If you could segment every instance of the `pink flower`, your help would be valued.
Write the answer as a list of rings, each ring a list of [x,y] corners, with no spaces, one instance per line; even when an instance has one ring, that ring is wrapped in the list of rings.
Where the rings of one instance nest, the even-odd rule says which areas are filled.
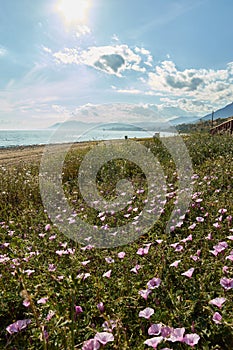
[[[222,308],[222,304],[226,301],[226,299],[222,297],[219,297],[211,300],[210,301],[209,303],[216,306],[221,309]]]
[[[106,258],[105,257],[105,261],[110,264],[115,262],[114,259],[113,259],[110,257]]]
[[[216,312],[215,312],[212,318],[213,321],[217,324],[221,324],[222,317],[220,313]]]
[[[183,275],[189,278],[191,278],[194,271],[194,268],[190,268],[190,269],[180,275]]]
[[[153,324],[149,327],[148,332],[148,334],[151,335],[159,335],[161,332],[162,324]]]
[[[225,259],[227,260],[228,259],[232,261],[233,261],[233,254],[228,255]]]
[[[110,278],[112,270],[109,270],[103,274],[103,278],[104,277]]]
[[[141,265],[137,264],[136,263],[135,267],[130,270],[130,271],[135,273],[136,275],[138,272],[138,271],[141,267]]]
[[[48,271],[52,272],[56,270],[56,266],[53,264],[49,264]]]
[[[101,313],[103,313],[105,309],[103,302],[101,302],[97,304],[97,307]]]
[[[37,302],[37,304],[46,304],[47,300],[48,302],[48,297],[46,297],[39,299]]]
[[[104,332],[99,332],[95,335],[94,339],[98,341],[100,343],[104,345],[105,345],[109,342],[115,341],[114,340],[114,335],[113,337],[112,333]]]
[[[163,338],[167,338],[171,335],[173,328],[166,326],[165,326],[161,328],[161,334]]]
[[[19,320],[12,324],[11,324],[6,328],[7,332],[11,334],[16,333],[27,327],[27,325],[31,323],[31,320],[29,319],[25,319],[23,320]]]
[[[28,277],[29,276],[33,273],[36,271],[35,270],[28,269],[23,272],[27,273]]]
[[[224,273],[228,273],[229,267],[227,266],[223,266],[222,270],[223,272]]]
[[[218,213],[223,214],[227,212],[227,209],[223,208],[222,208],[218,210]]]
[[[48,321],[50,321],[55,314],[55,312],[51,310],[50,309],[46,317],[47,322]]]
[[[126,253],[124,252],[119,252],[118,254],[118,258],[121,259],[123,259],[124,258]]]
[[[149,307],[148,307],[143,310],[139,312],[139,317],[142,317],[148,319],[154,314],[154,309]]]
[[[196,228],[196,223],[194,223],[187,228],[193,230],[194,230],[195,226]]]
[[[155,278],[156,277],[152,278],[152,279],[148,281],[147,285],[148,289],[154,289],[159,287],[161,283],[161,279],[159,278]]]
[[[220,284],[222,285],[225,290],[228,290],[233,288],[233,279],[229,279],[225,277],[224,277],[220,280]]]
[[[163,341],[163,337],[161,335],[160,337],[156,337],[149,339],[148,339],[143,343],[145,344],[153,348],[153,349],[157,349],[158,344],[161,343],[162,339]]]
[[[77,275],[76,278],[84,280],[91,276],[91,274],[89,273],[81,273]]]
[[[77,315],[83,312],[83,311],[82,307],[78,305],[77,307],[75,304],[75,311],[76,315]]]
[[[45,227],[45,231],[49,231],[51,229],[51,225],[49,224],[48,223]]]
[[[175,328],[173,329],[172,329],[171,333],[168,339],[168,341],[175,342],[179,341],[180,342],[184,341],[183,340],[184,335],[185,331],[185,328]]]
[[[149,289],[145,289],[147,290],[141,290],[138,292],[146,301],[148,297],[151,292],[151,290]]]
[[[116,328],[117,324],[116,321],[115,321],[111,319],[107,321],[106,321],[102,324],[103,330],[108,332],[112,332],[113,329]]]
[[[89,262],[90,264],[90,260],[87,260],[80,263],[84,266],[86,266]]]
[[[177,260],[175,261],[171,264],[168,266],[173,267],[178,267],[178,265],[181,261],[182,260]]]
[[[144,247],[146,248],[139,248],[137,252],[137,254],[143,256],[147,254],[148,254],[150,246],[151,245],[147,245],[147,246]]]
[[[30,301],[27,299],[26,298],[23,302],[23,304],[25,307],[29,307],[30,305]]]
[[[200,336],[199,335],[195,333],[190,333],[192,334],[186,334],[183,339],[184,342],[188,345],[192,347],[193,347],[199,342],[200,338]]]
[[[181,242],[182,242],[186,243],[188,241],[192,241],[192,234],[189,235],[189,236],[181,240]]]
[[[97,350],[101,347],[100,346],[99,342],[95,339],[90,339],[86,341],[85,341],[82,347],[82,350]]]
[[[196,221],[199,222],[204,222],[204,218],[202,217],[196,217]]]

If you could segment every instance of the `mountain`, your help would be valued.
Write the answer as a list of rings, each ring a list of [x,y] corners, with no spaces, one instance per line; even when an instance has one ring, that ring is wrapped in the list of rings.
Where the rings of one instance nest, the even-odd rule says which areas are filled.
[[[214,119],[221,118],[228,118],[233,116],[233,103],[231,103],[226,106],[214,112]],[[199,119],[202,121],[211,120],[212,116],[212,113],[209,114]]]
[[[177,117],[170,120],[169,119],[169,123],[175,126],[178,125],[185,123],[189,124],[198,122],[200,119],[200,117],[192,116],[185,116],[183,117]]]

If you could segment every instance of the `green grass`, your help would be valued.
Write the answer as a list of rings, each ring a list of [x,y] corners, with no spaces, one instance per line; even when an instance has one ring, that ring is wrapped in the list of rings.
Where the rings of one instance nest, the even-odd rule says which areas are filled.
[[[233,349],[233,303],[232,289],[226,291],[220,284],[221,277],[233,278],[232,269],[232,261],[226,258],[233,249],[233,242],[227,237],[233,235],[231,214],[232,215],[233,138],[226,136],[195,135],[183,137],[191,158],[195,175],[192,179],[194,194],[182,225],[169,234],[165,233],[166,224],[175,205],[174,198],[168,199],[163,212],[153,227],[131,244],[110,249],[99,249],[95,248],[83,250],[81,245],[63,235],[49,219],[42,204],[39,188],[39,166],[35,163],[14,166],[0,167],[0,232],[1,236],[0,253],[0,348],[15,350],[28,349],[81,349],[84,341],[94,337],[96,333],[103,331],[102,322],[113,320],[116,326],[112,331],[115,340],[106,344],[105,349],[146,349],[145,340],[154,337],[148,335],[148,329],[153,322],[176,328],[184,327],[187,333],[196,333],[201,337],[196,349]],[[106,200],[117,197],[116,184],[119,179],[132,179],[135,191],[134,203],[127,205],[126,210],[114,215],[106,214],[105,222],[110,226],[121,225],[134,218],[143,207],[148,191],[146,179],[139,167],[120,159],[107,163],[98,173],[96,183],[99,190]],[[77,182],[78,168],[87,150],[72,151],[67,155],[63,172],[63,187],[69,202],[74,208],[80,218],[95,225],[103,225],[97,211],[86,204],[80,194]],[[167,178],[167,186],[170,193],[177,190],[178,183],[174,161],[159,139],[140,141],[157,156]],[[32,322],[24,329],[11,335],[5,329],[14,322],[29,318]],[[138,292],[147,288],[147,282],[154,277],[161,278],[161,285],[157,288],[153,289],[146,300]],[[157,348],[190,349],[187,343],[164,341]],[[216,256],[210,252],[216,244],[223,241],[227,242],[227,247]],[[149,320],[139,317],[139,312],[148,307],[154,308],[154,313]],[[217,297],[227,298],[221,310],[208,302]],[[137,254],[138,249],[151,242],[148,253],[144,255]],[[217,324],[211,319],[216,311],[222,315],[221,324]],[[191,279],[181,275],[191,267],[195,269]],[[179,253],[170,245],[179,242],[184,247]],[[137,274],[130,270],[137,264],[142,265]],[[83,312],[75,314],[75,305],[81,305]],[[176,260],[181,260],[177,268],[169,266]],[[125,251],[125,256],[122,260],[117,256],[120,251]],[[104,305],[104,312],[100,311],[97,306],[102,301]],[[108,263],[105,259],[109,257],[114,258],[115,263]],[[110,279],[102,275],[112,269]],[[200,249],[199,259],[195,262],[191,256],[196,256]],[[138,208],[138,212],[131,212],[130,205]],[[185,238],[192,234],[192,240],[180,242]],[[43,297],[47,298],[45,304],[37,302]],[[143,187],[146,191],[140,195],[136,192]],[[196,217],[204,217],[204,222],[197,222]],[[226,213],[220,214],[219,209],[227,209]],[[26,300],[31,304],[27,307],[22,304]],[[49,320],[48,315],[51,310],[54,314]],[[124,216],[126,212],[131,214],[130,219]],[[227,272],[223,272],[224,265],[228,267]],[[196,228],[189,228],[195,222]],[[212,240],[206,238],[211,233]],[[85,266],[81,263],[90,260]],[[52,226],[45,230],[48,223]]]

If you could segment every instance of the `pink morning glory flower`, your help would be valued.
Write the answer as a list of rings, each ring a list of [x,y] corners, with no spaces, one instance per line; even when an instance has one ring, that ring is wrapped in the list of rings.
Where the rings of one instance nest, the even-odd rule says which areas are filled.
[[[83,311],[82,307],[78,305],[77,307],[75,304],[75,311],[76,315],[77,315],[83,312]]]
[[[137,254],[143,256],[147,254],[148,254],[149,250],[149,247],[151,246],[147,246],[144,248],[139,248],[137,252]]]
[[[124,258],[126,253],[124,252],[119,252],[118,254],[118,258],[121,259],[123,259]]]
[[[209,303],[216,306],[221,309],[223,304],[226,300],[226,299],[222,297],[219,297],[211,300],[210,301]]]
[[[192,334],[186,334],[183,339],[184,342],[188,345],[192,347],[193,347],[199,342],[200,338],[200,336],[199,335],[195,333],[190,333]]]
[[[162,342],[163,338],[161,335],[160,337],[156,337],[149,339],[148,339],[143,343],[145,344],[153,348],[153,349],[157,349],[158,344]]]
[[[199,222],[204,222],[204,218],[202,217],[196,217],[196,221]]]
[[[190,268],[190,269],[180,275],[183,275],[189,278],[191,278],[194,271],[194,268]]]
[[[29,319],[25,319],[23,320],[19,320],[12,324],[11,324],[6,328],[7,332],[11,334],[16,333],[27,327],[27,325],[31,323],[31,320]]]
[[[193,230],[194,230],[196,226],[196,223],[194,223],[187,228]]]
[[[220,284],[222,285],[225,290],[228,290],[233,288],[233,279],[229,279],[225,277],[224,277],[220,280]]]
[[[106,321],[102,324],[103,330],[107,332],[112,332],[113,329],[116,328],[117,324],[116,321],[115,321],[111,319],[107,321]]]
[[[51,225],[49,224],[48,223],[45,227],[45,231],[49,231],[51,229]]]
[[[97,350],[101,347],[100,346],[99,342],[95,339],[90,339],[86,341],[85,341],[82,347],[82,350]]]
[[[217,324],[221,324],[222,317],[220,313],[216,312],[215,312],[212,318],[213,321]]]
[[[40,299],[37,301],[37,304],[46,304],[47,300],[48,302],[48,297],[44,297]]]
[[[142,299],[143,297],[146,301],[148,297],[151,292],[151,290],[149,289],[145,289],[147,290],[141,290],[138,292],[142,297]]]
[[[101,302],[97,304],[97,307],[101,313],[103,313],[105,309],[103,302]]]
[[[30,301],[27,299],[26,298],[23,302],[23,304],[25,307],[29,307],[30,305]]]
[[[153,324],[149,327],[148,332],[148,334],[151,335],[159,335],[161,332],[162,324]]]
[[[114,335],[113,337],[112,333],[104,332],[99,332],[95,335],[94,339],[98,341],[100,343],[104,345],[105,345],[109,342],[115,341],[114,340]]]
[[[161,328],[161,334],[163,338],[168,338],[170,336],[173,329],[173,328],[166,326],[165,326]]]
[[[161,279],[159,278],[154,277],[153,279],[152,277],[152,279],[148,281],[147,285],[148,289],[154,289],[159,287],[161,283]]]
[[[148,307],[143,310],[139,312],[139,317],[142,317],[148,319],[154,314],[154,309],[149,307]]]
[[[178,267],[178,265],[181,261],[182,260],[177,260],[175,261],[171,264],[168,266],[173,267]]]
[[[56,266],[53,264],[49,264],[48,271],[52,272],[56,270]]]
[[[232,261],[233,261],[233,254],[228,255],[225,259],[227,260],[228,259]]]
[[[173,329],[172,329],[171,333],[168,339],[168,341],[175,342],[179,341],[180,342],[184,341],[183,340],[184,335],[185,331],[185,328],[175,328]]]
[[[138,272],[138,271],[141,267],[141,265],[137,264],[136,263],[135,267],[130,270],[130,271],[135,273],[136,275]]]
[[[110,278],[112,270],[109,270],[103,274],[103,278],[104,277]]]

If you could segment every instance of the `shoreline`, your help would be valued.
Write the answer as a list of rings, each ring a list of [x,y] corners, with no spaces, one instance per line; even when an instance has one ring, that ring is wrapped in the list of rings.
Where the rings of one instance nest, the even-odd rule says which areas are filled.
[[[43,153],[47,146],[48,147],[54,147],[54,150],[59,147],[60,147],[65,144],[64,143],[61,143],[57,144],[49,144],[29,145],[11,146],[5,147],[1,147],[0,150],[0,166],[9,165],[16,165],[22,162],[31,161],[40,161],[41,158]],[[80,148],[87,147],[94,143],[95,145],[96,141],[81,141],[83,142],[78,142],[70,144],[72,148]],[[69,144],[68,142],[66,145]]]
[[[22,162],[29,161],[40,161],[43,153],[46,147],[53,147],[55,151],[59,147],[66,145],[66,146],[70,144],[71,149],[75,149],[86,148],[104,141],[110,141],[108,140],[99,140],[97,141],[94,140],[90,141],[83,141],[72,143],[67,142],[67,143],[42,144],[36,145],[24,145],[16,146],[0,147],[0,166],[9,165],[16,165]],[[140,141],[146,140],[146,138],[132,138],[128,140]],[[125,139],[113,139],[115,140],[119,140],[123,141]]]

